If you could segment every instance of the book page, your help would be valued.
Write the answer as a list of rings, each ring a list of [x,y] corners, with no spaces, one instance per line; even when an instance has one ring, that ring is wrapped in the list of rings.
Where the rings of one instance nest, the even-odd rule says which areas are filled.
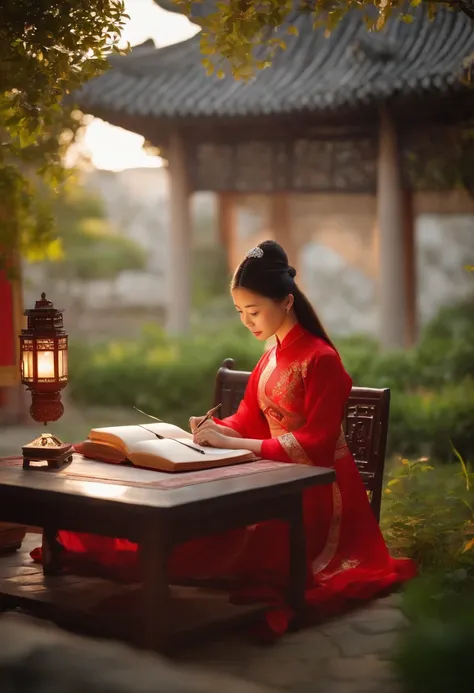
[[[179,437],[185,440],[192,440],[192,434],[185,431],[177,426],[166,423],[147,423],[140,425],[130,425],[96,428],[91,430],[88,437],[91,441],[105,443],[122,450],[128,455],[131,448],[134,444],[140,441],[150,441],[157,440],[155,433],[167,437]]]
[[[162,422],[158,423],[151,423],[151,425],[147,423],[141,424],[151,430],[165,437],[170,438],[180,438],[184,439],[188,441],[188,443],[190,439],[192,442],[193,434],[173,424]]]
[[[189,443],[188,439],[179,438],[175,438],[175,439],[187,444],[191,444],[193,447],[198,449],[202,451],[206,454],[214,455],[224,457],[229,453],[236,452],[240,454],[244,454],[250,451],[246,449],[242,449],[230,450],[226,448],[220,448],[208,446],[202,446],[194,442]]]
[[[161,440],[155,439],[134,443],[130,451],[129,459],[138,466],[172,471],[176,467],[197,469],[215,465],[219,466],[219,462],[244,461],[254,456],[249,450],[225,450],[219,451],[216,447],[214,454],[209,452],[210,448],[202,448],[206,454],[201,454],[181,444],[175,440]]]

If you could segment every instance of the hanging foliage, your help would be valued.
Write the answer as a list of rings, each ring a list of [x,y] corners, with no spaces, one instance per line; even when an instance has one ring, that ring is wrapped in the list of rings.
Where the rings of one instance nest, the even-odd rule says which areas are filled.
[[[47,249],[49,241],[54,239],[54,222],[47,196],[35,194],[45,183],[53,196],[65,174],[63,157],[67,148],[74,139],[81,124],[80,115],[62,106],[63,96],[108,68],[107,56],[118,49],[118,44],[126,17],[122,0],[5,0],[0,5],[0,269],[7,265],[9,253],[19,246],[21,251]]]

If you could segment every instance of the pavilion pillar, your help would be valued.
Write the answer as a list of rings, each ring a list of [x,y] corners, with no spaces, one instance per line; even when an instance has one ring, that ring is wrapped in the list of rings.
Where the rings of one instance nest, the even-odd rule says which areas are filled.
[[[379,306],[380,316],[379,320],[380,342],[384,349],[401,349],[406,345],[406,309],[407,303],[405,237],[405,199],[402,184],[400,155],[396,127],[389,110],[384,104],[380,110],[379,147],[377,182],[377,211],[379,240],[378,244],[379,252],[378,264],[379,276]]]
[[[167,154],[169,172],[170,200],[170,261],[168,271],[168,287],[169,291],[168,308],[168,331],[173,334],[184,334],[190,329],[191,297],[192,245],[192,227],[190,205],[189,183],[187,174],[185,142],[180,132],[173,132],[170,137]]]
[[[227,192],[220,192],[218,195],[217,224],[219,237],[221,244],[225,251],[227,266],[230,271],[234,269],[236,254],[237,222],[237,202],[235,193]]]
[[[405,345],[409,347],[413,346],[416,342],[418,335],[418,312],[417,289],[416,245],[415,230],[415,219],[413,199],[413,191],[405,188],[404,195],[404,238],[405,260],[406,303],[406,318]]]
[[[289,263],[298,270],[298,250],[291,222],[290,197],[288,193],[284,192],[277,192],[270,195],[269,226],[273,233],[274,240],[281,245],[288,255]]]

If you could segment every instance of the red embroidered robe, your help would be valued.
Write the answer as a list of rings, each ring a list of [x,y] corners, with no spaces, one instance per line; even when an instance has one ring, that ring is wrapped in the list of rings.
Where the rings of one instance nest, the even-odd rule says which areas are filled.
[[[352,384],[337,353],[323,341],[296,325],[282,342],[264,354],[252,373],[243,399],[236,414],[218,422],[235,430],[244,438],[263,439],[262,457],[266,459],[335,468],[337,480],[332,486],[316,487],[304,492],[304,518],[307,547],[307,592],[308,616],[332,613],[342,609],[349,600],[370,598],[415,574],[413,561],[391,558],[370,506],[361,478],[347,446],[341,428],[344,409]],[[264,600],[283,607],[289,571],[289,541],[287,523],[272,521],[189,542],[175,549],[169,560],[169,573],[176,577],[232,578],[234,601]],[[89,562],[113,569],[137,569],[136,545],[124,540],[61,531],[59,536],[74,569]],[[284,631],[290,614],[283,608],[283,621],[275,629]]]

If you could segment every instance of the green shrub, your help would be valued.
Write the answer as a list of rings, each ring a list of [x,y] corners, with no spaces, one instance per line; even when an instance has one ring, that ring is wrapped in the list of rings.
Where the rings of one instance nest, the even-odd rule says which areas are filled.
[[[375,340],[362,336],[341,339],[337,343],[346,366],[356,385],[368,385],[374,387],[388,387],[397,392],[411,392],[419,389],[436,388],[468,378],[474,378],[474,301],[470,299],[453,306],[442,308],[436,317],[431,320],[423,330],[418,345],[412,350],[383,353]]]
[[[416,358],[418,366],[419,378],[418,384],[424,387],[436,387],[445,383],[456,382],[469,377],[474,379],[474,301],[470,299],[451,306],[442,308],[437,315],[426,326],[422,332],[420,342],[416,350]]]
[[[474,330],[474,301],[471,297],[451,305],[442,307],[435,316],[427,324],[423,330],[421,341],[429,343],[435,340],[463,341],[473,336]]]
[[[473,690],[471,664],[470,659],[474,650],[474,599],[471,589],[466,586],[454,595],[451,584],[447,592],[442,578],[414,580],[408,587],[403,601],[411,606],[410,613],[412,620],[407,630],[403,632],[393,655],[394,662],[403,690],[407,693],[469,693]],[[460,584],[466,583],[460,578]]]
[[[388,446],[389,452],[408,456],[427,455],[435,459],[446,460],[452,458],[451,441],[466,459],[474,460],[474,381],[468,379],[461,382],[443,386],[438,389],[411,393],[392,390],[389,436]]]
[[[406,585],[403,594],[402,607],[409,620],[408,628],[402,632],[393,655],[393,660],[404,690],[408,693],[446,693],[451,690],[457,693],[469,693],[472,689],[472,676],[470,670],[470,659],[474,646],[474,476],[458,456],[458,466],[439,466],[434,468],[422,460],[411,462],[406,459],[395,469],[386,489],[381,527],[392,550],[413,557],[418,563],[420,576]]]
[[[379,353],[379,346],[376,340],[363,335],[356,335],[334,340],[340,354],[346,369],[351,376],[354,384],[360,386],[367,385],[367,377],[372,372],[374,356],[377,358]]]
[[[392,657],[403,691],[407,693],[470,693],[472,686],[470,662],[474,646],[474,474],[456,451],[457,466],[430,466],[424,458],[414,462],[404,459],[391,472],[391,478],[384,492],[385,500],[382,509],[381,526],[392,551],[414,558],[419,566],[419,576],[406,585],[402,597],[402,608],[408,618],[408,627],[401,632]]]
[[[436,466],[428,465],[426,457],[413,462],[403,458],[390,472],[391,478],[384,491],[384,500],[382,508],[381,527],[392,551],[415,559],[422,572],[441,570],[452,573],[462,570],[464,574],[474,574],[474,551],[471,540],[474,535],[474,475],[469,472],[465,464],[458,461],[457,465]]]

